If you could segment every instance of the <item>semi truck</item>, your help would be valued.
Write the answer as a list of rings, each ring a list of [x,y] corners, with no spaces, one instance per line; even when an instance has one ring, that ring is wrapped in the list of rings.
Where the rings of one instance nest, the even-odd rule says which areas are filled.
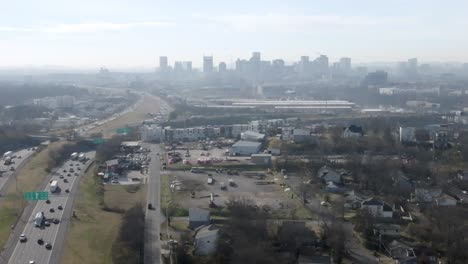
[[[35,226],[37,227],[41,227],[43,223],[44,219],[44,213],[42,212],[38,212],[35,217],[34,220]]]
[[[57,192],[59,187],[58,185],[58,181],[55,180],[51,182],[50,187],[50,192],[52,193]]]
[[[3,154],[3,159],[6,159],[8,157],[12,157],[10,156],[14,153],[12,151],[8,151]]]
[[[78,154],[79,153],[75,152],[71,154],[70,157],[73,161],[74,160],[78,158]]]

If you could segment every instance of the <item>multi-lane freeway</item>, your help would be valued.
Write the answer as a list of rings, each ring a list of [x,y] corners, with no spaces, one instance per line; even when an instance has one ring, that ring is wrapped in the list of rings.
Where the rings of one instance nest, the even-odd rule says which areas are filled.
[[[160,149],[159,145],[153,144],[144,145],[151,150],[151,160],[149,166],[149,172],[147,198],[147,203],[151,204],[151,208],[146,207],[145,222],[145,237],[144,260],[144,264],[157,264],[161,263],[160,240],[160,225],[161,221],[160,198]]]
[[[68,222],[72,213],[72,207],[73,201],[80,178],[92,162],[94,158],[94,152],[86,152],[87,161],[83,162],[68,160],[52,174],[50,182],[57,180],[60,191],[52,193],[50,191],[50,183],[49,183],[44,191],[49,192],[49,202],[45,201],[39,201],[36,205],[22,233],[26,236],[27,242],[20,242],[19,237],[15,248],[10,258],[9,263],[21,264],[33,262],[38,264],[47,263],[59,263]],[[45,216],[46,221],[44,221],[41,227],[36,227],[34,221],[35,216],[39,212],[43,212]],[[48,243],[52,245],[51,250],[44,247]],[[54,223],[53,219],[58,219],[58,223]],[[41,238],[44,244],[38,243]]]
[[[25,163],[33,153],[35,151],[30,148],[31,149],[25,149],[17,151],[12,154],[13,158],[13,163],[8,165],[5,165],[4,160],[0,160],[0,196],[3,195],[6,190],[8,185],[7,183],[12,181],[11,176],[16,174],[16,171],[20,169]]]

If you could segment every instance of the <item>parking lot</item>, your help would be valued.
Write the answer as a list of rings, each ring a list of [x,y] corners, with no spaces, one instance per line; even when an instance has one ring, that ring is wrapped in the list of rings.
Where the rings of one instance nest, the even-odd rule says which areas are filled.
[[[227,172],[221,173],[214,172],[202,173],[194,173],[187,171],[166,171],[165,173],[170,176],[170,182],[172,186],[172,190],[173,199],[182,207],[186,209],[192,207],[208,208],[210,204],[210,195],[214,194],[214,203],[218,206],[223,206],[232,197],[251,199],[259,205],[266,205],[274,209],[282,209],[289,206],[293,206],[293,202],[283,199],[289,196],[279,184],[283,181],[268,174],[266,177],[252,176],[247,176],[242,172],[237,175],[227,175]],[[213,179],[213,184],[208,184],[209,174]],[[222,190],[222,186],[227,187]],[[232,184],[229,183],[232,179]]]

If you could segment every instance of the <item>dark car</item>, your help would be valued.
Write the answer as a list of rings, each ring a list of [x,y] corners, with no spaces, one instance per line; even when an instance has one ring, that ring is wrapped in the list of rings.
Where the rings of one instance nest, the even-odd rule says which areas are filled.
[[[49,212],[54,213],[55,212],[54,208],[50,208]]]
[[[65,192],[68,193],[70,192],[69,189],[66,189]]]
[[[66,168],[65,170],[64,168],[63,172],[67,172]]]
[[[45,248],[49,250],[52,249],[52,244],[48,243],[46,243]]]
[[[62,180],[66,183],[70,182],[66,179]]]
[[[151,210],[153,209],[152,203],[149,203],[148,205],[148,209]]]
[[[64,176],[62,175],[59,176],[60,179],[64,179]]]
[[[59,205],[58,208],[59,210],[63,210],[63,209],[62,205]]]
[[[37,242],[39,245],[43,245],[44,244],[44,240],[41,238],[40,237],[37,241]]]
[[[56,218],[54,219],[53,220],[54,225],[55,224],[59,224],[60,222],[60,220]]]
[[[69,173],[66,175],[69,177],[72,175]]]
[[[46,204],[50,204],[52,202],[50,200],[46,200]]]

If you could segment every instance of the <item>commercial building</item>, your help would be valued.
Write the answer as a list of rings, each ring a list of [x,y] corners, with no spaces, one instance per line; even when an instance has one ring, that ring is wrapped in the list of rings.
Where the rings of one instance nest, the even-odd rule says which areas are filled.
[[[416,128],[412,127],[400,127],[399,130],[399,138],[401,143],[412,143],[416,142]]]
[[[252,154],[251,157],[251,162],[256,164],[263,165],[268,165],[271,163],[272,155],[270,154]]]
[[[213,57],[211,56],[204,56],[203,59],[203,72],[205,73],[209,73],[213,72]]]
[[[259,142],[243,141],[239,141],[237,142],[231,146],[230,151],[231,155],[244,155],[242,156],[255,154],[259,152],[262,144]]]
[[[247,141],[263,141],[265,138],[265,134],[258,133],[253,131],[246,131],[241,133],[241,139]]]
[[[159,59],[159,70],[162,71],[167,71],[168,69],[168,57],[166,56],[160,56]]]

